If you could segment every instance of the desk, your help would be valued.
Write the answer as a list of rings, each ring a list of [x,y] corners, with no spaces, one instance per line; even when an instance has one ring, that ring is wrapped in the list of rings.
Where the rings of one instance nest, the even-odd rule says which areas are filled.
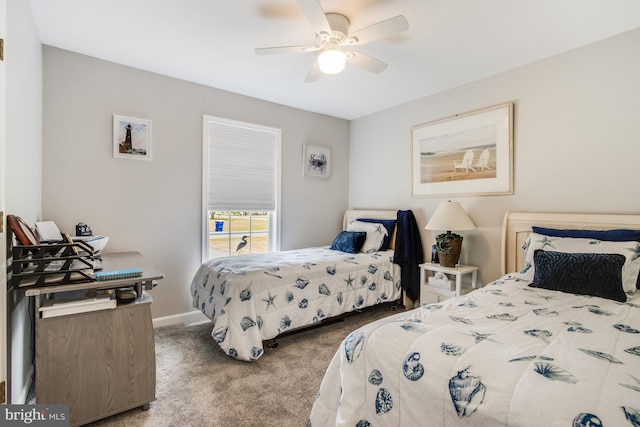
[[[70,404],[70,426],[81,425],[137,407],[148,410],[150,402],[155,400],[156,371],[154,338],[150,306],[153,300],[145,290],[151,289],[154,281],[164,278],[163,273],[137,252],[102,254],[103,271],[140,267],[144,271],[141,277],[104,281],[87,282],[31,288],[26,291],[26,295],[35,297],[35,383],[37,404]],[[134,286],[138,297],[133,303],[118,304],[116,308],[47,318],[41,318],[39,308],[44,298],[60,292],[77,291],[94,292]]]

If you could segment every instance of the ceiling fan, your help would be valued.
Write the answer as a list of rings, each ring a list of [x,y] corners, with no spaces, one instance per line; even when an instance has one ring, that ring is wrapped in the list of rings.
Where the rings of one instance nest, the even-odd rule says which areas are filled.
[[[316,35],[316,46],[287,46],[258,48],[254,50],[259,55],[266,54],[320,52],[318,59],[305,78],[305,82],[313,82],[318,80],[322,73],[329,74],[335,74],[344,70],[345,61],[374,73],[381,73],[388,65],[377,59],[362,53],[343,49],[345,47],[360,45],[395,35],[408,30],[409,26],[405,17],[400,15],[378,22],[353,32],[349,32],[349,21],[346,16],[336,13],[325,13],[318,0],[297,0],[299,7],[309,22]]]

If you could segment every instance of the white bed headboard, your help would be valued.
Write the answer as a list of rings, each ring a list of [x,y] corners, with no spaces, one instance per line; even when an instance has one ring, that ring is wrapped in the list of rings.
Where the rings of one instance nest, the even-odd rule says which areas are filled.
[[[397,218],[397,210],[378,210],[356,209],[351,209],[346,211],[343,220],[343,230],[346,230],[348,222],[361,218],[387,219],[396,220]],[[393,249],[395,244],[395,235],[397,228],[396,227],[390,241],[390,248]]]
[[[621,228],[630,229],[640,229],[640,215],[592,214],[580,214],[532,213],[519,213],[507,212],[504,217],[502,235],[502,274],[519,271],[524,264],[524,252],[521,247],[523,243],[532,231],[532,226],[562,229],[582,229],[601,230]]]

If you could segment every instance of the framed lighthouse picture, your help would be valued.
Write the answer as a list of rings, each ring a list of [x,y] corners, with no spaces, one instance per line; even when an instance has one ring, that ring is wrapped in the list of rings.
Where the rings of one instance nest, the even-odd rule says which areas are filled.
[[[118,115],[113,115],[113,156],[116,158],[121,158],[143,160],[151,160],[151,121],[149,120]]]

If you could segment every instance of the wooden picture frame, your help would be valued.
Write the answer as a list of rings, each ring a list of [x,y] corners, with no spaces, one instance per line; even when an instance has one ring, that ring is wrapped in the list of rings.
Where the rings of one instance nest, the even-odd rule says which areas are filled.
[[[120,158],[142,160],[151,160],[151,121],[149,120],[132,117],[117,115],[113,115],[113,154],[114,158]]]
[[[412,196],[482,195],[513,194],[513,103],[509,102],[453,116],[416,126],[411,129],[412,139]]]
[[[303,153],[303,177],[322,178],[326,179],[329,178],[331,170],[331,152],[330,148],[322,145],[310,144],[304,144]]]

